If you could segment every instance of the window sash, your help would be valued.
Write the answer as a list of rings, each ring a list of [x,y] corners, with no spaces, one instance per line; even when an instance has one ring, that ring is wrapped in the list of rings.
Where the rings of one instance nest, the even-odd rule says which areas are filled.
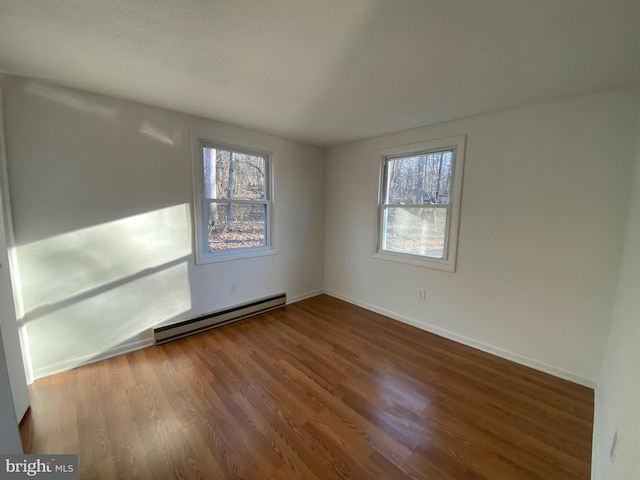
[[[264,200],[223,200],[202,198],[202,220],[204,227],[202,233],[204,244],[206,247],[207,255],[225,255],[225,253],[252,250],[271,249],[270,230],[271,202]],[[261,205],[265,207],[264,232],[264,244],[259,246],[254,246],[222,249],[218,251],[210,251],[209,248],[208,224],[209,220],[209,204],[228,205],[241,204],[248,205]]]
[[[232,156],[235,154],[242,154],[262,158],[264,162],[263,199],[248,200],[249,201],[266,202],[270,202],[271,182],[271,154],[258,151],[253,151],[249,149],[204,141],[200,140],[200,168],[204,169],[205,158],[204,157],[204,149],[210,149],[230,152]],[[207,200],[214,200],[234,202],[241,202],[247,200],[219,197],[207,197],[205,194],[206,190],[206,181],[204,173],[201,176],[202,199]]]
[[[388,204],[389,198],[391,194],[390,183],[391,179],[389,174],[391,162],[406,159],[417,157],[449,153],[451,154],[451,163],[448,190],[449,205],[451,202],[451,197],[454,184],[456,161],[456,148],[437,148],[439,149],[421,150],[415,152],[384,156],[383,168],[384,182],[382,188],[382,203]]]
[[[379,246],[380,251],[387,252],[399,255],[405,255],[413,257],[422,257],[434,260],[448,261],[448,254],[451,216],[452,203],[446,204],[382,204],[380,208],[380,214],[379,223],[381,227],[380,230]],[[446,209],[446,216],[444,234],[443,254],[442,258],[428,256],[415,253],[387,249],[386,246],[387,217],[386,213],[389,208],[416,209]]]

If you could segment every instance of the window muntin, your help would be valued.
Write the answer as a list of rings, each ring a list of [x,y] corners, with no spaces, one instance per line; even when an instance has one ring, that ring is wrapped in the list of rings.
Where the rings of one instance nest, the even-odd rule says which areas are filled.
[[[382,164],[379,203],[379,231],[378,248],[373,257],[382,259],[454,272],[455,268],[464,156],[465,135],[461,135],[413,144],[386,148],[380,151]]]

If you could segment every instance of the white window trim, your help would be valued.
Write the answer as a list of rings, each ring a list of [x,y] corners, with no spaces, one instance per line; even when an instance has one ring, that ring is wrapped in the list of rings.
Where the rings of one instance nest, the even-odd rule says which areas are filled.
[[[377,250],[372,257],[378,259],[451,272],[455,272],[456,268],[459,225],[466,138],[466,134],[421,142],[390,147],[379,150],[380,160],[380,170],[378,200],[378,242]],[[426,153],[442,150],[453,150],[453,164],[452,189],[450,213],[447,217],[448,224],[445,233],[445,258],[439,259],[419,255],[382,250],[384,220],[383,219],[384,186],[385,174],[384,170],[386,160],[390,157],[405,156],[417,153]]]
[[[274,190],[274,172],[277,155],[277,150],[269,146],[233,139],[227,139],[201,132],[191,131],[192,157],[193,203],[193,222],[195,264],[200,265],[259,257],[277,254],[277,250],[273,246],[272,237]],[[267,195],[266,204],[266,219],[265,231],[266,246],[252,247],[214,252],[209,252],[207,234],[204,217],[204,203],[209,201],[204,196],[204,165],[203,150],[206,146],[224,148],[239,152],[265,155],[267,159],[266,180]],[[232,203],[243,203],[240,201]]]

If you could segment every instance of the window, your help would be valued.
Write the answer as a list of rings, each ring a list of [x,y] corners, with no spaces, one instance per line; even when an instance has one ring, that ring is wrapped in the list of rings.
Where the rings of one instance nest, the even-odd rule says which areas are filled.
[[[275,253],[271,248],[270,237],[271,191],[270,176],[271,153],[267,152],[202,140],[198,140],[195,167],[196,196],[195,201],[197,263],[205,263]]]
[[[455,271],[457,235],[460,205],[465,136],[459,136],[381,150],[382,168],[380,195],[380,224],[378,252],[375,256],[379,258],[435,268],[440,270]]]

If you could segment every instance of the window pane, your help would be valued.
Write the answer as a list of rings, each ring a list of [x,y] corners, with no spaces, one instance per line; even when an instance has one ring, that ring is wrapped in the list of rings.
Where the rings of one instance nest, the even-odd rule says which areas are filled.
[[[231,249],[266,246],[266,204],[230,204],[210,203],[208,207],[208,244],[209,252]]]
[[[205,198],[218,199],[265,200],[265,177],[266,157],[207,147],[203,147],[205,188]]]
[[[387,198],[385,203],[398,204],[426,204],[430,203],[441,204],[450,204],[450,190],[452,167],[453,151],[445,151],[390,159],[387,162]]]
[[[383,246],[384,250],[420,255],[441,259],[444,257],[444,252],[447,208],[416,208],[390,207],[385,209]]]

